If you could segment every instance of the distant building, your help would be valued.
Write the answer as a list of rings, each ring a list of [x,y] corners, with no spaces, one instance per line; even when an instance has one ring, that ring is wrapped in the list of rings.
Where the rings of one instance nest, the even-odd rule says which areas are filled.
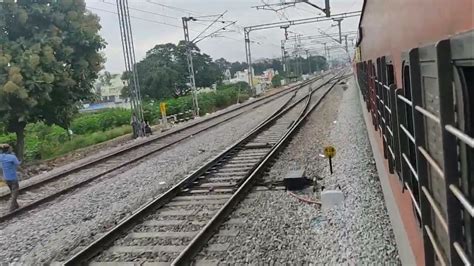
[[[230,70],[231,69],[227,69],[224,73],[224,80],[230,80],[232,77]]]
[[[125,99],[121,97],[121,92],[124,86],[123,82],[120,74],[112,74],[110,81],[106,83],[102,80],[98,79],[94,85],[95,90],[97,94],[100,98],[99,101],[92,103],[85,103],[80,111],[81,112],[88,112],[95,111],[107,108],[130,108],[130,104],[126,98]]]
[[[275,69],[270,68],[270,69],[265,70],[263,73],[262,77],[265,83],[270,84],[271,84],[271,82],[273,78],[276,74],[274,70]]]
[[[122,98],[121,97],[121,92],[124,86],[123,80],[121,78],[120,74],[112,74],[111,77],[109,84],[104,84],[100,81],[99,80],[96,84],[96,89],[98,94],[99,94],[101,102],[110,102],[121,103],[127,100]]]
[[[226,81],[224,81],[224,84],[234,84],[240,82],[244,82],[249,83],[249,79],[248,70],[246,69],[242,71],[238,71],[234,74],[234,78],[232,78]],[[253,72],[254,71],[252,67],[252,74]],[[254,75],[253,75],[254,77],[256,76]]]

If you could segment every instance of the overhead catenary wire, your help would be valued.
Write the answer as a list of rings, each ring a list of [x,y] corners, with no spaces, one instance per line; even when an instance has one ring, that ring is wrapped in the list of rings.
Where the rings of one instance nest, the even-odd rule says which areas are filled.
[[[218,29],[213,32],[209,33],[211,34],[206,35],[199,39],[194,41],[193,39],[194,44],[195,43],[197,43],[217,33],[222,30],[225,30],[226,27],[231,25],[236,22],[232,22],[228,24],[221,29]]]
[[[130,15],[130,19],[131,18],[147,22],[158,24],[175,28],[180,29],[183,27],[181,26],[172,24],[165,22],[149,19],[144,18]],[[94,10],[106,13],[113,14],[117,15],[119,13],[112,11],[96,7],[88,6],[87,9]],[[242,40],[227,36],[221,36],[219,37],[223,38],[237,42],[242,42],[240,41]],[[190,31],[192,31],[197,33],[200,31],[190,29]],[[252,42],[259,45],[261,45],[261,43],[257,42]]]
[[[212,23],[211,23],[195,37],[191,42],[194,42],[196,40],[210,28],[221,18],[223,17],[226,12],[227,14],[227,9],[226,11],[219,15],[218,16],[217,18],[212,21]],[[192,18],[196,19],[195,17]]]
[[[135,11],[166,18],[173,19],[179,21],[182,19],[180,17],[172,16],[147,10],[137,8],[133,7],[129,7],[130,10],[134,10]],[[117,5],[114,3],[108,2],[105,0],[103,0],[100,2],[105,4],[112,5]],[[214,17],[217,15],[210,15],[208,16],[198,16],[194,18],[209,17]],[[207,24],[198,22],[195,23],[197,24],[207,26]],[[162,22],[159,23],[167,25],[173,25],[168,23]],[[211,20],[199,19],[202,22],[209,21]],[[181,26],[177,25],[174,26],[181,29]],[[226,23],[230,21],[224,21],[224,20],[220,22]],[[134,17],[142,20],[146,20],[145,19]],[[106,10],[102,10],[100,11],[104,11],[108,12]]]
[[[150,0],[147,0],[148,3],[160,6],[174,10],[182,12],[189,14],[199,15],[199,13],[194,11],[185,9],[172,6],[160,3],[155,2]]]
[[[141,12],[146,13],[163,17],[168,18],[174,19],[178,20],[180,18],[176,17],[175,17],[164,14],[159,13],[146,10],[136,8],[132,7],[129,7],[130,10],[133,10]],[[111,5],[115,6],[117,4],[109,2],[108,2],[104,0],[100,1],[105,4]]]
[[[130,18],[133,18],[139,20],[145,21],[147,22],[159,24],[176,28],[181,28],[181,26],[176,25],[154,20],[144,18],[133,16],[130,15]],[[88,6],[87,9],[89,9],[103,12],[117,15],[119,13],[112,11],[103,9],[95,7]]]
[[[182,8],[156,2],[151,0],[147,0],[147,4],[148,3],[156,5],[176,11],[181,12],[187,14],[191,14],[196,18],[210,16],[208,15],[204,15],[204,14],[200,12]],[[252,41],[251,42],[255,44],[262,45],[264,45],[261,43],[263,43],[277,47],[279,47],[279,46],[271,42],[263,41],[268,39],[266,37],[262,35],[254,34],[254,38],[260,40],[260,42]],[[236,23],[232,25],[237,29],[239,34],[242,34],[245,27]],[[229,37],[223,36],[221,37],[234,40],[238,41],[237,40]],[[195,22],[195,24],[206,25],[207,27],[207,24],[206,24]]]

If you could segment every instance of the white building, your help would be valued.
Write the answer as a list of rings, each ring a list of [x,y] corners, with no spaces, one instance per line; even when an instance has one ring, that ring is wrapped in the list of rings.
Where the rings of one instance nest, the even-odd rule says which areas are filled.
[[[111,76],[110,83],[108,84],[102,84],[102,82],[98,81],[95,86],[98,94],[99,94],[102,102],[111,102],[120,103],[125,101],[126,100],[121,98],[121,92],[124,86],[123,80],[121,78],[120,74],[112,74]]]
[[[249,79],[248,70],[246,69],[242,71],[238,71],[234,74],[234,78],[231,79],[226,82],[223,83],[227,84],[234,84],[240,82],[244,82],[249,83]],[[254,73],[253,67],[252,69],[252,73]],[[254,77],[256,76],[254,75],[253,75]]]

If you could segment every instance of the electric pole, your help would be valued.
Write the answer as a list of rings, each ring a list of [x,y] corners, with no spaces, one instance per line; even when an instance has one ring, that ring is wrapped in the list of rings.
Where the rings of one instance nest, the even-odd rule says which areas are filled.
[[[335,21],[337,23],[339,34],[339,43],[342,44],[342,37],[341,24],[343,20],[343,18],[334,18],[333,21]]]
[[[245,47],[246,53],[246,59],[248,66],[248,79],[250,88],[253,94],[254,91],[253,80],[253,78],[252,65],[250,39],[250,30],[246,28],[244,28]]]
[[[284,25],[286,26],[281,26],[280,28],[284,29],[284,40],[281,41],[282,57],[283,70],[285,73],[286,78],[288,78],[287,68],[286,63],[286,56],[285,47],[285,43],[288,39],[288,31],[289,25]]]
[[[140,88],[137,71],[132,31],[129,12],[128,0],[116,0],[117,10],[124,58],[126,74],[128,73],[127,81],[129,89],[130,102],[132,113],[132,122],[135,122],[134,132],[134,136],[143,136],[143,131],[140,130],[143,119],[144,121],[141,97]]]
[[[327,59],[328,59],[327,44],[328,43],[323,43],[324,47],[324,54],[326,58]]]
[[[186,53],[187,61],[189,76],[189,83],[192,91],[193,111],[195,117],[199,116],[200,110],[198,101],[197,88],[196,89],[195,75],[193,63],[192,48],[199,42],[209,37],[215,36],[215,34],[229,26],[235,24],[235,21],[228,24],[223,27],[205,35],[204,35],[206,31],[212,27],[216,22],[225,23],[227,22],[223,21],[219,21],[224,15],[228,11],[226,11],[218,16],[211,23],[192,40],[190,40],[189,34],[189,30],[188,21],[197,21],[203,17],[209,17],[211,16],[191,17],[182,17],[183,28],[186,48]]]
[[[190,43],[189,34],[188,21],[192,20],[196,20],[194,18],[190,17],[184,17],[182,18],[184,34],[186,49],[187,63],[188,67],[189,79],[189,83],[191,87],[192,96],[193,108],[194,115],[195,117],[199,116],[199,107],[196,88],[195,80],[195,76],[193,63],[191,41]]]
[[[285,49],[285,40],[282,40],[281,42],[281,46],[282,60],[283,72],[287,73],[286,72],[286,60],[285,55],[286,57],[285,52],[286,52]]]
[[[345,37],[345,49],[348,54],[348,35],[343,36]]]
[[[309,73],[307,74],[311,74],[312,73],[311,64],[311,60],[309,52],[309,50],[306,50],[306,53],[308,64]]]

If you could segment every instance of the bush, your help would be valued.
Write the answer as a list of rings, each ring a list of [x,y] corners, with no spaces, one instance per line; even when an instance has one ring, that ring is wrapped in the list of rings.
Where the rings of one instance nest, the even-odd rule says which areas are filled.
[[[101,131],[83,135],[74,135],[70,138],[67,133],[67,131],[60,127],[55,125],[49,126],[42,123],[36,123],[34,124],[28,124],[25,133],[25,151],[24,160],[29,161],[50,159],[51,158],[59,156],[77,149],[82,148],[109,140],[126,134],[131,133],[131,127],[126,125],[105,131]],[[15,147],[16,136],[13,134],[9,134],[5,135],[0,135],[0,143],[7,143]]]
[[[238,88],[233,85],[222,85],[214,92],[198,93],[198,99],[200,110],[200,115],[217,111],[217,110],[225,108],[237,102]],[[190,95],[164,100],[167,106],[167,116],[185,112],[193,109],[192,96]],[[161,118],[161,114],[159,106],[160,102],[149,102],[144,105],[144,111],[145,119],[151,121],[156,121]],[[245,102],[249,97],[249,93],[247,88],[242,88],[239,98],[239,102]]]
[[[281,86],[281,82],[283,78],[281,75],[276,75],[272,78],[272,82],[271,80],[273,87],[277,87]]]
[[[131,133],[130,120],[131,115],[130,110],[122,109],[107,109],[94,113],[82,113],[77,115],[70,125],[74,135],[69,136],[67,131],[59,126],[53,125],[52,126],[41,123],[28,124],[26,128],[25,147],[25,160],[29,161],[34,160],[43,160],[59,156],[72,151],[109,140],[126,134]],[[245,88],[241,88],[240,94],[238,97],[238,88],[234,85],[224,85],[227,87],[221,87],[214,92],[210,92],[197,94],[200,107],[200,115],[213,112],[220,109],[225,108],[237,102],[237,96],[240,103],[246,100],[250,97]],[[172,115],[185,112],[192,109],[193,105],[191,95],[165,100],[167,107],[167,115]],[[160,107],[160,102],[148,102],[143,105],[145,119],[153,123],[161,118]],[[0,143],[7,143],[15,147],[16,138],[14,134],[9,134],[4,132],[0,132]]]
[[[0,135],[0,143],[3,144],[8,144],[14,147],[16,140],[15,134],[6,134],[4,135]]]
[[[78,135],[72,136],[72,139],[65,142],[61,143],[61,145],[54,145],[52,141],[44,144],[41,148],[41,159],[47,159],[59,156],[78,149],[83,148],[103,142],[131,133],[132,130],[130,126],[127,125],[109,130],[102,132],[97,132],[87,135]]]
[[[131,115],[130,110],[117,108],[112,109],[107,109],[94,113],[81,114],[76,118],[73,121],[71,125],[71,129],[75,135],[76,134],[82,135],[87,133],[91,133],[108,130],[117,127],[130,124],[130,119]]]

